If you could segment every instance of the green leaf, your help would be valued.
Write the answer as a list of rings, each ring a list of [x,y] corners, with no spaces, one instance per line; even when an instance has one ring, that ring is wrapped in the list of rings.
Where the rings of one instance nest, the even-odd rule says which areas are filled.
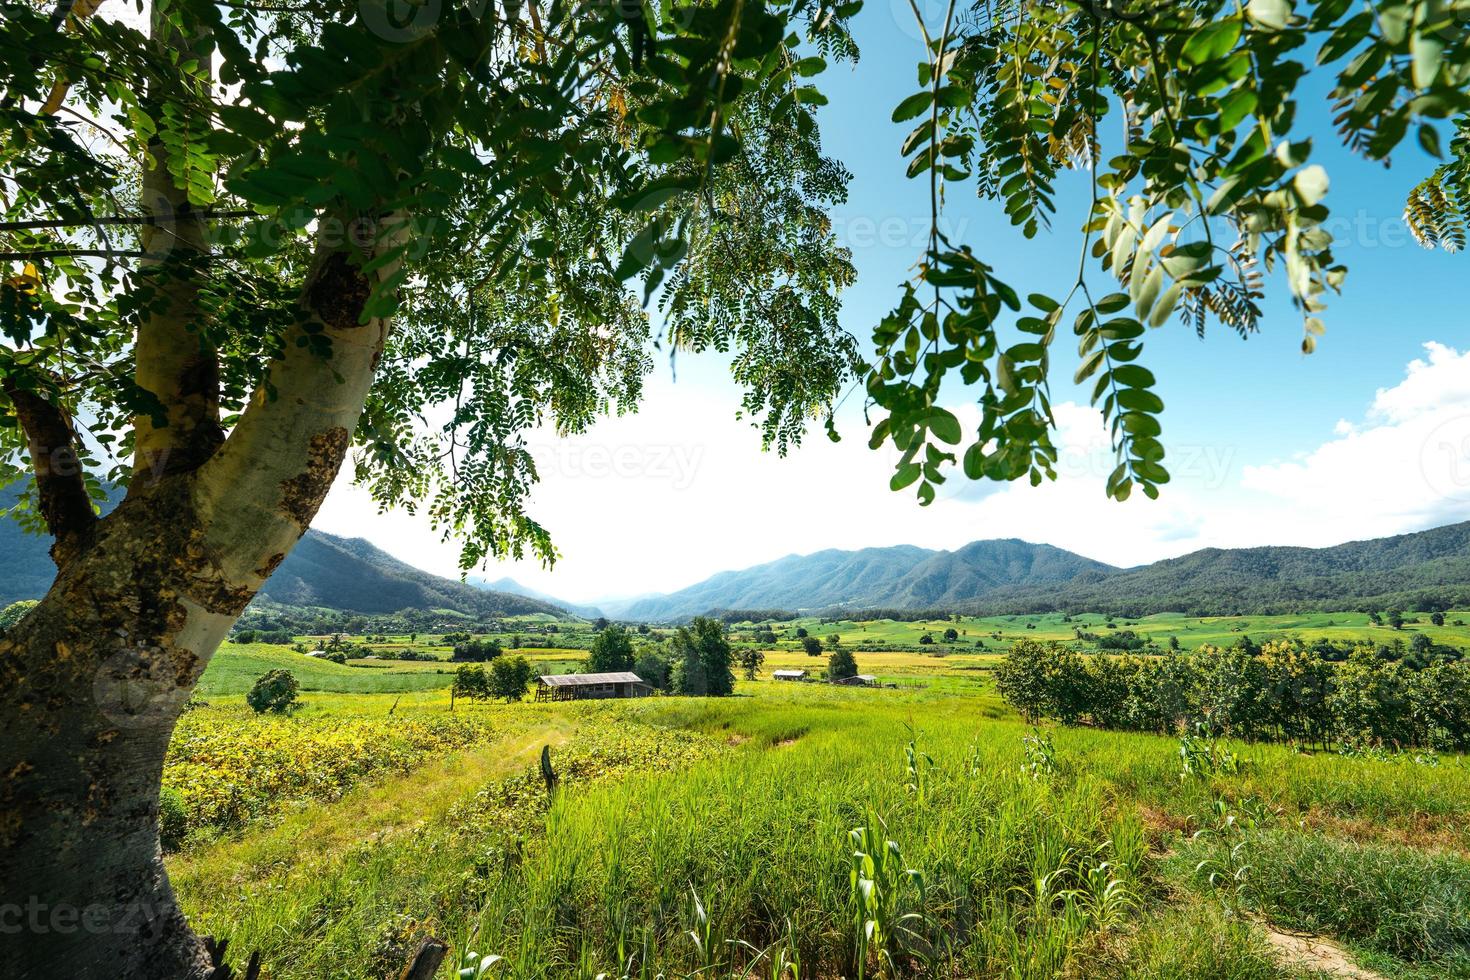
[[[1209,24],[1190,37],[1186,42],[1182,50],[1182,57],[1185,64],[1196,66],[1221,58],[1233,48],[1240,38],[1243,26],[1239,18],[1231,18]]]
[[[928,91],[921,91],[906,98],[894,109],[891,119],[896,123],[906,121],[917,117],[930,109],[932,105],[932,93]]]
[[[962,438],[962,431],[958,419],[951,413],[943,408],[935,407],[931,411],[928,421],[928,429],[942,442],[952,445],[958,444]]]

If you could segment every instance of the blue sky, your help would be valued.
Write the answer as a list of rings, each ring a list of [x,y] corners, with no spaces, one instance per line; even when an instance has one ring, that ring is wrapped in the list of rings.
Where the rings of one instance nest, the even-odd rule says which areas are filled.
[[[1141,499],[1119,507],[1102,499],[1106,464],[1099,424],[1070,380],[1075,365],[1068,344],[1059,341],[1053,394],[1074,459],[1058,487],[948,485],[935,506],[925,509],[885,489],[890,461],[866,449],[859,392],[843,408],[844,442],[834,447],[818,433],[788,461],[760,455],[754,431],[733,417],[740,398],[719,357],[680,357],[677,380],[661,361],[638,417],[602,422],[584,437],[536,442],[546,479],[532,500],[532,513],[551,528],[564,555],[554,571],[508,563],[487,569],[575,601],[674,589],[717,571],[811,550],[905,543],[950,548],[978,538],[1015,537],[1044,541],[1125,566],[1210,545],[1327,544],[1470,519],[1470,490],[1460,480],[1470,463],[1470,321],[1465,314],[1470,257],[1425,251],[1412,241],[1400,218],[1405,194],[1433,165],[1416,146],[1405,146],[1389,170],[1343,151],[1329,125],[1323,80],[1311,84],[1302,99],[1318,162],[1331,173],[1337,257],[1351,269],[1343,297],[1333,297],[1316,354],[1300,355],[1300,322],[1278,277],[1271,283],[1262,332],[1246,341],[1216,325],[1202,341],[1176,321],[1149,333],[1143,361],[1157,373],[1175,480],[1157,505]],[[820,116],[826,148],[853,172],[849,202],[833,214],[838,234],[853,250],[859,283],[844,296],[843,324],[865,342],[920,254],[928,217],[928,183],[905,180],[897,150],[908,127],[888,122],[892,106],[916,88],[915,64],[922,55],[906,0],[872,0],[856,21],[863,56],[857,67],[835,66],[820,80],[831,101]],[[1054,230],[1028,242],[968,186],[950,187],[945,211],[948,224],[1019,291],[1064,291],[1075,271],[1087,198],[1085,174],[1062,178]],[[363,536],[420,567],[452,574],[455,551],[408,515],[377,516],[363,493],[339,484],[316,523],[322,530]],[[969,398],[958,388],[950,397],[959,411]],[[1107,292],[1108,275],[1094,268],[1090,275]]]

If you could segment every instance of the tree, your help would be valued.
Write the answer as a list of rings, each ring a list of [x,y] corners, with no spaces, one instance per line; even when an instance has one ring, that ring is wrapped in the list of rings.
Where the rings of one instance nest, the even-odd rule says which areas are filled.
[[[298,704],[298,682],[291,671],[283,669],[273,669],[258,678],[246,696],[247,703],[257,713],[290,713]]]
[[[520,436],[541,424],[572,433],[636,402],[653,337],[643,306],[657,299],[671,349],[738,349],[736,373],[763,444],[785,451],[859,374],[877,420],[870,442],[899,449],[892,485],[928,503],[950,465],[974,478],[1042,480],[1054,474],[1049,343],[1067,313],[1115,444],[1109,495],[1154,494],[1167,479],[1154,375],[1144,365],[1145,324],[1219,322],[1247,336],[1261,321],[1260,266],[1283,265],[1309,352],[1323,330],[1324,297],[1345,281],[1326,230],[1327,173],[1313,162],[1295,92],[1311,51],[1352,149],[1384,161],[1409,133],[1448,157],[1410,196],[1408,224],[1426,246],[1459,243],[1467,142],[1439,131],[1465,111],[1466,21],[1448,4],[1419,17],[1361,17],[1354,4],[1180,2],[1131,6],[1016,0],[1005,16],[953,17],[932,25],[919,87],[891,115],[918,124],[900,151],[934,203],[918,273],[874,330],[872,359],[838,326],[836,295],[854,276],[826,211],[845,194],[845,172],[822,154],[812,112],[824,59],[855,56],[846,21],[861,5],[803,1],[645,5],[637,18],[622,4],[499,7],[465,0],[402,6],[382,0],[244,6],[185,0],[148,7],[148,28],[88,19],[95,4],[11,4],[0,32],[5,183],[0,311],[0,484],[29,469],[31,513],[54,539],[57,582],[0,647],[0,771],[13,775],[0,872],[46,905],[118,909],[116,895],[138,896],[155,913],[147,936],[55,931],[28,945],[14,975],[200,976],[209,962],[174,901],[155,838],[160,768],[174,720],[230,625],[306,529],[354,442],[357,475],[383,506],[426,498],[423,512],[464,539],[464,568],[490,557],[553,556],[549,533],[524,510],[535,472]],[[940,233],[939,203],[970,179],[1030,236],[1051,220],[1056,172],[1071,166],[1091,171],[1081,248],[1120,282],[1113,295],[1062,281],[1059,298],[1005,284],[969,245]],[[969,434],[938,398],[949,371],[975,390],[982,418]],[[125,505],[100,518],[91,505],[106,480],[128,487]],[[1110,111],[1125,113],[1121,152],[1102,153],[1103,122]]]
[[[857,676],[858,670],[854,656],[850,650],[839,648],[833,648],[828,660],[828,679],[835,681]]]
[[[841,638],[839,634],[833,633],[826,638],[826,647],[829,651],[839,649],[841,642]]]
[[[460,698],[468,698],[472,700],[487,700],[491,695],[490,680],[483,665],[479,663],[467,663],[461,665],[456,671],[451,690],[452,700]]]
[[[1405,620],[1401,611],[1395,609],[1387,612],[1386,617],[1388,623],[1391,628],[1395,630],[1401,630],[1405,624]]]
[[[49,933],[8,966],[14,975],[202,976],[209,959],[175,905],[154,837],[159,765],[175,717],[230,625],[308,526],[354,441],[358,477],[383,505],[428,498],[422,512],[463,538],[465,569],[491,555],[553,557],[549,535],[523,508],[535,471],[520,434],[544,424],[569,433],[637,402],[653,339],[643,302],[657,292],[671,348],[742,350],[738,379],[765,443],[787,448],[811,417],[824,417],[856,365],[856,342],[837,325],[835,295],[854,275],[824,210],[843,196],[846,173],[821,154],[804,78],[822,59],[795,62],[782,42],[791,31],[836,59],[855,54],[841,15],[804,0],[647,9],[631,21],[617,4],[513,9],[462,0],[417,6],[370,0],[237,7],[185,0],[143,6],[150,24],[87,19],[96,4],[16,5],[0,27],[0,86],[5,92],[0,298],[0,485],[30,464],[32,508],[56,540],[57,582],[19,635],[6,634],[0,770],[27,775],[13,788],[0,874],[50,905],[88,908],[130,895],[155,912],[148,935]],[[91,691],[152,688],[159,694],[120,725],[97,707]],[[99,519],[89,498],[104,483],[127,484],[127,503]],[[441,429],[418,427],[433,405],[454,406]],[[49,680],[59,643],[74,654]],[[742,200],[738,222],[721,207]]]
[[[919,643],[922,645],[931,645],[935,642],[931,633],[924,633],[919,639]]]
[[[957,641],[959,637],[959,633],[955,628],[951,627],[945,630],[943,636],[945,642],[953,643]]]
[[[454,645],[452,655],[452,660],[481,663],[493,660],[501,656],[503,651],[500,645],[496,640],[488,638],[478,639],[466,639]]]
[[[1443,612],[1436,611],[1430,614],[1430,620],[1432,625],[1438,627],[1444,626],[1445,622],[1445,617]],[[0,613],[0,628],[3,628],[4,613]]]
[[[491,664],[487,683],[488,695],[508,701],[520,701],[525,695],[527,687],[533,676],[533,669],[524,656],[500,657]]]
[[[631,637],[625,628],[619,625],[609,625],[596,635],[591,645],[586,663],[586,671],[591,672],[612,672],[633,670],[634,654]]]
[[[802,637],[801,642],[804,650],[807,655],[811,657],[819,657],[823,651],[822,642],[815,637],[809,636]]]
[[[678,693],[695,696],[724,696],[733,692],[732,651],[722,622],[704,617],[696,617],[688,627],[681,627],[675,631],[673,642],[674,669],[673,686]]]
[[[806,639],[810,633],[803,627],[798,627],[795,631],[795,636],[799,639]]]
[[[656,689],[667,690],[670,685],[671,667],[669,661],[652,650],[645,650],[638,658],[633,667],[633,671],[636,675]]]
[[[740,664],[746,680],[752,681],[756,680],[763,666],[765,659],[765,653],[757,648],[747,648],[742,651],[739,658]]]
[[[604,617],[600,616],[595,619],[592,627],[595,633],[606,630],[610,626],[609,621]]]

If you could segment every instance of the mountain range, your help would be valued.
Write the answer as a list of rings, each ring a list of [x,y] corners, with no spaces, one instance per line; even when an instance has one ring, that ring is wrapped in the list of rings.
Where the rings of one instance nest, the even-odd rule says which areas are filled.
[[[1052,612],[1103,612],[1137,617],[1170,610],[1197,615],[1265,614],[1364,607],[1408,606],[1430,599],[1441,605],[1470,603],[1470,522],[1413,533],[1322,548],[1272,547],[1203,550],[1136,568],[1119,568],[1046,545],[1012,539],[977,541],[951,552],[904,546],[795,555],[740,571],[723,572],[686,589],[611,609],[620,619],[672,620],[710,611],[741,610],[782,610],[838,613],[844,610],[944,610],[983,615]]]
[[[1114,567],[1057,548],[1012,539],[976,541],[954,551],[935,551],[909,545],[852,551],[829,550],[803,556],[794,555],[740,571],[723,572],[693,586],[667,595],[643,598],[615,610],[619,618],[638,620],[676,619],[713,610],[769,609],[802,610],[837,608],[947,609],[1005,587],[1053,585],[1118,572]]]
[[[1119,568],[1051,546],[1010,539],[976,541],[952,551],[899,546],[793,555],[739,571],[726,571],[674,593],[585,605],[563,602],[506,578],[459,580],[433,575],[395,558],[365,540],[309,531],[260,592],[262,599],[289,606],[314,606],[366,614],[387,614],[406,609],[452,611],[479,618],[535,613],[671,622],[706,613],[742,610],[837,613],[936,610],[986,615],[1052,612],[1089,612],[1133,616],[1172,611],[1196,615],[1265,614],[1355,608],[1375,609],[1470,606],[1470,522],[1413,533],[1322,548],[1272,547],[1204,550],[1134,568]],[[54,576],[46,539],[26,534],[11,520],[0,519],[0,606],[43,594]]]
[[[537,613],[566,615],[559,606],[532,596],[482,588],[427,573],[397,559],[361,538],[344,538],[310,529],[260,591],[261,598],[286,605],[324,607],[368,614],[389,614],[403,609],[448,610],[480,618]],[[25,533],[15,521],[0,516],[0,554],[5,562],[0,570],[0,609],[16,600],[38,598],[48,589],[56,571],[48,553],[50,539]],[[0,490],[0,503],[13,499],[14,489]]]

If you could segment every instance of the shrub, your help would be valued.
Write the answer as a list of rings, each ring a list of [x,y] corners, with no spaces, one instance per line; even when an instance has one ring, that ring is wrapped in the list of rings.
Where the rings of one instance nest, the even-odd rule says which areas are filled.
[[[247,702],[256,713],[288,713],[299,704],[298,696],[299,688],[298,682],[291,671],[283,669],[274,669],[259,677],[246,696]]]
[[[165,852],[174,852],[182,847],[189,825],[189,816],[182,795],[176,788],[165,786],[161,791],[158,817],[160,845]]]

